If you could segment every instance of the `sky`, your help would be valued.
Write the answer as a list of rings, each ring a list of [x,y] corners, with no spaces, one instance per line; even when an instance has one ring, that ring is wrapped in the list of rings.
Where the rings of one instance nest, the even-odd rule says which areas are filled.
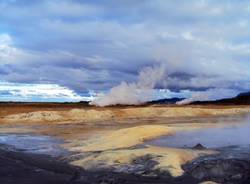
[[[154,98],[181,96],[191,98],[205,96],[212,98],[220,98],[233,96],[240,92],[250,91],[250,2],[246,0],[188,0],[54,0],[0,0],[0,101],[68,101],[91,100],[97,96],[107,93],[114,87],[124,81],[130,83],[137,81],[141,71],[148,67],[159,67],[164,68],[164,74],[152,88],[154,89]]]

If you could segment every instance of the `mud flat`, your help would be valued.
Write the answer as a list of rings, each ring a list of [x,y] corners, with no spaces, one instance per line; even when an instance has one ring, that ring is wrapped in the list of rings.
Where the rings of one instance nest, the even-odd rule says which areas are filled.
[[[221,157],[226,158],[219,149],[196,149],[189,147],[178,147],[150,144],[149,141],[168,136],[169,137],[194,131],[201,131],[210,128],[218,128],[242,124],[250,110],[248,106],[230,106],[225,107],[207,106],[186,106],[176,107],[162,106],[101,108],[51,107],[34,107],[30,106],[19,109],[15,107],[11,110],[7,108],[0,109],[0,135],[7,141],[1,142],[9,146],[1,146],[0,155],[3,165],[0,173],[3,183],[46,183],[132,183],[198,183],[208,181],[231,183],[243,183],[248,181],[248,165],[240,166],[239,172],[230,174],[231,180],[222,180],[229,175],[216,177],[211,174],[200,177],[207,171],[204,166],[213,170],[220,165]],[[40,136],[44,136],[41,142],[41,147],[33,147],[36,153],[22,150],[30,147],[26,142]],[[22,145],[28,145],[20,150],[16,144],[12,144],[16,136],[21,136]],[[57,153],[58,146],[71,154],[53,156],[52,153]],[[49,152],[40,152],[36,150],[44,147],[43,143],[49,146]],[[229,164],[228,168],[236,168],[239,162],[224,162],[237,164]],[[215,158],[215,162],[203,162],[208,158]],[[49,180],[35,182],[42,176]],[[3,167],[8,167],[10,175],[6,174]],[[10,144],[15,147],[10,150]],[[59,171],[57,167],[65,169]],[[220,173],[227,173],[227,169]],[[33,160],[31,164],[28,160]]]
[[[187,173],[179,177],[172,177],[167,173],[163,173],[159,171],[154,173],[154,175],[147,175],[145,171],[144,175],[113,172],[109,170],[92,171],[88,171],[78,167],[75,167],[66,163],[59,159],[53,158],[48,156],[23,153],[7,149],[6,146],[0,145],[0,159],[1,163],[0,168],[0,182],[6,184],[50,184],[101,184],[105,183],[110,184],[131,184],[144,183],[153,184],[151,183],[160,184],[170,183],[173,184],[181,184],[185,183],[196,184],[200,183],[213,184],[217,181],[221,183],[242,183],[246,184],[250,182],[249,178],[243,178],[242,175],[237,174],[233,175],[233,178],[228,177],[232,173],[236,173],[240,171],[246,174],[244,175],[249,177],[249,163],[244,163],[244,165],[242,160],[228,161],[218,159],[211,161],[199,160],[194,163],[190,163],[183,166]],[[226,168],[232,172],[227,173],[218,172],[221,168]],[[209,176],[209,172],[215,173],[219,173],[219,175],[213,177]],[[138,159],[137,162],[143,161],[144,162],[151,158],[145,158]],[[239,164],[244,166],[243,168],[238,166]],[[198,178],[203,177],[203,180]],[[213,170],[215,166],[216,170]],[[208,180],[214,180],[212,182]],[[223,177],[220,175],[223,174]]]
[[[157,176],[145,176],[125,173],[121,173],[113,172],[109,170],[91,171],[84,170],[81,168],[72,166],[62,161],[58,158],[35,154],[31,154],[19,152],[12,149],[10,149],[6,146],[0,145],[0,159],[1,163],[0,168],[0,182],[6,184],[45,184],[97,184],[129,184],[146,183],[150,184],[154,183],[158,184],[171,183],[175,184],[188,183],[197,183],[200,181],[188,176],[178,177],[180,178],[174,178],[168,175],[159,172]]]
[[[103,125],[111,124],[124,123],[124,121],[129,121],[133,124],[135,120],[142,120],[140,121],[163,119],[164,120],[179,118],[205,117],[218,116],[222,116],[242,114],[250,112],[250,106],[240,106],[242,107],[234,106],[229,107],[215,106],[175,106],[171,107],[167,106],[157,106],[135,107],[119,107],[99,108],[95,107],[89,108],[71,108],[67,109],[63,108],[50,108],[52,109],[44,108],[39,109],[36,105],[36,108],[32,109],[31,107],[27,108],[23,107],[22,106],[20,110],[18,107],[13,107],[13,109],[9,107],[1,107],[0,114],[0,123],[3,124],[9,123],[20,124],[29,124],[52,123],[56,124],[77,123],[81,122],[82,123],[95,125],[98,124],[105,124]],[[151,121],[152,124],[156,121]]]
[[[210,128],[199,130],[194,130],[186,132],[179,132],[174,135],[170,136],[164,136],[148,142],[151,145],[176,148],[205,150],[210,149],[217,151],[218,153],[214,155],[206,155],[192,161],[188,163],[183,165],[182,167],[186,174],[193,176],[195,178],[203,180],[211,179],[220,183],[248,183],[250,180],[250,142],[248,137],[250,129],[250,123],[248,122],[249,118],[247,118],[244,123],[236,125],[227,126],[225,127]]]

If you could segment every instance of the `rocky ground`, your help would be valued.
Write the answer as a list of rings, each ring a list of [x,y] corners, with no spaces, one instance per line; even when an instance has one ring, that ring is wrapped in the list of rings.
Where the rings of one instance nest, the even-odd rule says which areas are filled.
[[[199,159],[183,166],[186,172],[185,174],[179,177],[172,177],[169,173],[157,171],[153,174],[148,174],[146,169],[143,174],[138,174],[118,173],[107,170],[97,171],[87,171],[79,167],[72,166],[64,162],[58,158],[53,158],[48,156],[42,155],[22,153],[9,148],[1,144],[0,149],[0,183],[9,184],[56,184],[143,184],[163,184],[167,183],[176,184],[187,184],[209,183],[211,184],[216,182],[228,184],[248,184],[250,181],[250,163],[244,160],[228,159]],[[155,163],[150,160],[150,156],[142,157],[134,161],[137,165],[141,163],[146,164],[148,168]],[[205,182],[210,180],[215,182]]]
[[[123,184],[129,183],[133,184],[138,183],[157,183],[162,184],[167,181],[171,181],[171,183],[182,183],[183,178],[177,179],[172,178],[168,175],[156,176],[145,176],[130,174],[115,173],[107,170],[91,172],[90,171],[86,171],[81,168],[72,166],[62,161],[58,158],[53,158],[48,156],[42,155],[22,153],[8,148],[7,146],[1,145],[0,148],[0,183],[9,184],[45,184],[88,184]],[[183,179],[187,181],[196,182],[196,179],[187,177]]]

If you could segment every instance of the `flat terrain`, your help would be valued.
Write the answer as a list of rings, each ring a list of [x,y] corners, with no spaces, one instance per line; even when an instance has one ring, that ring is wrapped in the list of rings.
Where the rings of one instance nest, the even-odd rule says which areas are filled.
[[[147,141],[161,136],[172,135],[180,131],[185,131],[196,130],[211,127],[223,127],[232,124],[237,124],[235,120],[238,116],[243,117],[250,112],[250,106],[158,106],[142,106],[134,107],[130,106],[101,108],[97,107],[87,106],[83,104],[57,104],[49,103],[45,104],[17,103],[0,103],[0,133],[18,133],[42,135],[48,135],[64,140],[64,144],[60,145],[72,153],[63,159],[70,167],[83,169],[91,179],[92,173],[105,173],[109,171],[113,173],[111,178],[116,178],[117,181],[127,175],[133,178],[137,176],[144,177],[150,177],[149,181],[156,176],[166,177],[173,182],[181,183],[179,179],[183,178],[188,181],[190,177],[186,175],[183,166],[187,163],[202,156],[217,154],[217,151],[209,150],[166,148],[155,146],[147,145]],[[63,177],[53,175],[52,179],[59,178],[65,178],[64,182],[73,177],[72,173],[68,174],[63,173]],[[22,167],[22,164],[18,166],[12,165],[11,161],[5,165],[15,168]],[[190,178],[193,181],[199,182],[203,181],[202,179]],[[4,148],[2,150],[0,158],[3,158]],[[33,169],[29,174],[34,176]]]

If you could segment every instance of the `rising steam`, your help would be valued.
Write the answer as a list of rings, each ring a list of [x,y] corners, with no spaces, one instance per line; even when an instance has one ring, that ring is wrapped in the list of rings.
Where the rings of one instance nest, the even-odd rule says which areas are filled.
[[[154,88],[160,85],[166,87],[171,84],[171,78],[166,74],[169,73],[165,64],[161,63],[160,65],[156,65],[151,67],[145,67],[140,71],[136,82],[129,83],[124,81],[117,86],[113,87],[108,94],[95,98],[89,105],[102,106],[100,107],[115,105],[138,105],[150,101],[154,99]],[[215,100],[223,98],[229,98],[235,96],[238,91],[226,88],[212,88],[205,91],[192,91],[191,96],[177,103],[179,105],[188,104],[194,101],[200,101]]]
[[[166,75],[166,71],[164,65],[159,65],[161,66],[146,67],[141,70],[139,74],[137,82],[127,83],[129,82],[122,82],[117,86],[113,87],[107,95],[100,97],[96,99],[89,103],[92,105],[100,106],[119,105],[123,104],[124,105],[137,105],[142,104],[150,100],[152,100],[153,94],[153,90],[157,83],[164,79]]]
[[[192,92],[192,93],[191,97],[185,99],[176,103],[178,105],[182,105],[189,104],[196,101],[205,101],[216,100],[224,98],[230,98],[236,96],[238,93],[238,91],[236,90],[224,88],[212,88],[214,89],[209,89],[205,91],[200,91]]]

